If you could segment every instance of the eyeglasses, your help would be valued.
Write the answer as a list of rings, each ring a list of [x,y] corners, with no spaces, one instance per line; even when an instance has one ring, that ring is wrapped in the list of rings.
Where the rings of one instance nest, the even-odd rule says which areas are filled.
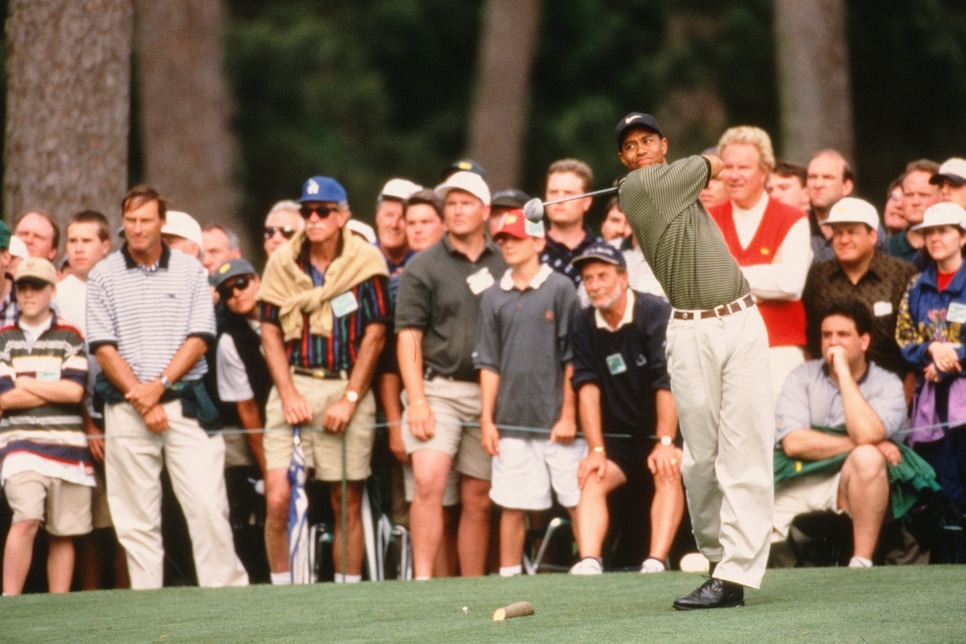
[[[303,219],[309,219],[313,213],[316,213],[320,219],[324,219],[334,212],[339,211],[338,207],[321,205],[319,206],[312,206],[302,205],[299,211]]]
[[[263,230],[263,235],[265,240],[269,240],[277,234],[281,234],[286,239],[291,239],[297,231],[293,228],[288,226],[283,227],[273,226],[266,226]]]
[[[243,291],[248,288],[251,282],[251,278],[247,276],[243,276],[231,282],[223,284],[217,287],[217,291],[224,302],[233,297],[235,291]]]

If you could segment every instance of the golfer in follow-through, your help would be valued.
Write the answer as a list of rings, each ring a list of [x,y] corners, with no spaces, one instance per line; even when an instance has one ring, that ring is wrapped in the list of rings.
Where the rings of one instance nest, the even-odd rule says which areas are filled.
[[[632,112],[617,124],[618,159],[631,171],[620,185],[620,202],[645,256],[665,291],[673,309],[667,330],[667,365],[685,443],[682,470],[695,539],[700,550],[711,563],[712,577],[691,593],[674,601],[675,609],[685,610],[743,605],[744,587],[759,588],[766,567],[773,508],[772,479],[775,433],[766,331],[746,281],[697,195],[724,166],[716,155],[692,156],[668,165],[662,161],[668,142],[653,116]]]

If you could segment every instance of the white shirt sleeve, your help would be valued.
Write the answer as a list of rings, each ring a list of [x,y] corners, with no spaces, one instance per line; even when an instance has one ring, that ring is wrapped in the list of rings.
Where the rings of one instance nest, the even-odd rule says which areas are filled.
[[[802,218],[789,229],[772,263],[746,266],[741,269],[750,286],[752,294],[758,299],[787,300],[791,301],[800,299],[812,258],[809,227],[807,218]]]
[[[239,355],[233,339],[229,334],[223,334],[219,339],[217,351],[217,376],[218,394],[223,402],[238,402],[252,399],[255,397],[249,381],[246,369]]]

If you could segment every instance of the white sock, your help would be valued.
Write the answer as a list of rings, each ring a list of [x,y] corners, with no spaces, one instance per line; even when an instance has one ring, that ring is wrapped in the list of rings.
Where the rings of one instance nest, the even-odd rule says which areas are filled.
[[[850,559],[848,567],[853,568],[868,568],[873,567],[873,562],[869,559],[862,557],[854,556]]]
[[[292,582],[291,577],[291,573],[288,571],[276,573],[274,572],[270,573],[270,579],[272,585],[291,585]]]
[[[522,574],[522,565],[518,564],[519,565],[512,566],[500,567],[499,572],[500,577],[510,577],[520,575]]]
[[[349,584],[354,583],[359,583],[363,580],[361,574],[352,575],[348,574],[344,575],[336,572],[334,575],[334,583],[345,583]]]
[[[416,582],[417,581],[426,581],[430,579],[430,577],[428,576],[419,576],[415,577]]]

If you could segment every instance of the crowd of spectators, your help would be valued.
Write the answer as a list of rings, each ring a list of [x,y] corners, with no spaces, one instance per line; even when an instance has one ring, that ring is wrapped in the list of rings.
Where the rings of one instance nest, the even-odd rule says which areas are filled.
[[[312,498],[332,525],[331,565],[336,583],[355,583],[365,578],[365,513],[384,513],[411,536],[413,577],[523,573],[534,534],[555,514],[572,523],[574,548],[556,556],[575,575],[630,568],[648,573],[713,566],[689,533],[682,473],[691,456],[681,437],[668,373],[665,332],[673,310],[616,197],[608,201],[599,235],[587,224],[595,173],[584,161],[563,158],[548,166],[544,191],[546,224],[524,218],[527,194],[513,186],[491,192],[484,169],[471,160],[454,163],[432,189],[400,177],[384,183],[367,227],[336,177],[313,176],[303,184],[299,198],[274,204],[263,226],[266,264],[242,256],[236,232],[171,209],[154,189],[139,185],[123,197],[119,237],[101,213],[82,210],[66,223],[64,256],[58,264],[61,230],[51,215],[35,209],[0,227],[0,479],[3,485],[3,594],[20,594],[40,552],[49,592],[105,587],[150,588],[164,586],[166,563],[181,549],[201,586],[292,583],[290,518],[292,453],[302,451],[308,473],[328,491]],[[862,194],[857,175],[840,151],[821,149],[803,164],[776,159],[768,133],[754,126],[728,128],[713,151],[725,169],[707,182],[699,198],[739,268],[767,330],[776,433],[771,565],[787,565],[786,545],[802,565],[796,518],[817,513],[852,520],[843,564],[860,568],[902,559],[902,549],[929,553],[917,561],[959,561],[947,538],[965,525],[966,490],[966,159],[910,161],[890,186],[880,210]],[[664,162],[670,145],[654,118],[639,114],[637,123],[618,132],[619,157],[630,172]],[[171,533],[168,499],[186,527]],[[43,528],[46,550],[34,545]]]

